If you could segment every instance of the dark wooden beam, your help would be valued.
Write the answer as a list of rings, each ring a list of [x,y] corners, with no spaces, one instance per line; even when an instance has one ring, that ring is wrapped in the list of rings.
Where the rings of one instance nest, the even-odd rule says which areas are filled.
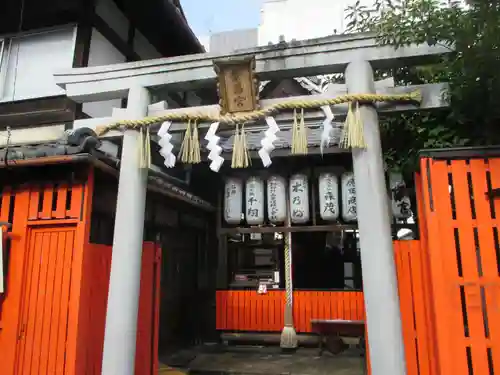
[[[132,21],[130,19],[129,22],[129,26],[127,36],[127,44],[130,49],[131,50],[135,52],[134,47],[134,40],[136,33],[136,29]],[[126,97],[121,99],[121,108],[126,108],[128,104],[128,98]],[[126,62],[128,62],[133,61],[128,57],[126,57]],[[141,59],[140,55],[138,59]]]
[[[137,61],[141,60],[140,56],[137,54],[129,44],[128,41],[123,40],[101,17],[94,14],[92,22],[94,27],[116,48],[124,55],[127,61]]]
[[[279,232],[283,233],[290,232],[335,232],[347,230],[356,230],[358,225],[342,224],[330,224],[328,225],[320,225],[312,226],[314,225],[302,226],[294,226],[288,227],[284,226],[268,227],[243,227],[225,228],[221,228],[219,233],[222,235],[240,234],[261,233],[272,233]]]
[[[82,4],[82,9],[80,19],[77,28],[75,42],[75,46],[73,62],[73,67],[76,68],[88,66],[92,33],[92,18],[95,13],[95,0],[89,0]],[[74,119],[81,118],[84,114],[82,109],[84,104],[78,103],[75,107]]]
[[[14,102],[0,103],[0,129],[5,129],[8,125],[12,128],[58,123],[73,121],[75,116],[76,104],[66,97],[60,97],[46,98]]]

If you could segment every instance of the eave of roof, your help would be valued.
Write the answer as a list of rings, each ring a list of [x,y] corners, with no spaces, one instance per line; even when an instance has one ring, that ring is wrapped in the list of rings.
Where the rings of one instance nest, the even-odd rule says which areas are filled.
[[[182,10],[180,3],[175,4],[169,0],[145,0],[140,2],[136,0],[115,0],[126,14],[151,41],[155,40],[160,44],[168,47],[160,53],[170,53],[166,57],[189,54],[204,53],[204,48],[189,25]]]
[[[72,143],[65,139],[49,143],[14,145],[0,148],[0,169],[4,168],[25,167],[37,167],[60,164],[81,163],[89,163],[100,169],[112,174],[118,175],[118,169],[119,161],[105,154],[97,149],[99,142],[96,137],[91,136],[81,137],[81,144]],[[150,169],[148,175],[148,189],[177,200],[183,201],[198,208],[208,211],[214,211],[215,209],[213,205],[172,182],[166,174],[157,172]],[[87,137],[94,138],[90,140]]]

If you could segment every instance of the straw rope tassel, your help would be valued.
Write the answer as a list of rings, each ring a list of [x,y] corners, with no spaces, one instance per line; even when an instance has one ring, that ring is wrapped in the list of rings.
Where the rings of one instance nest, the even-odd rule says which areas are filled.
[[[248,147],[246,137],[245,129],[244,125],[242,125],[241,130],[241,138],[240,138],[242,153],[242,168],[247,168],[251,163],[251,159],[249,155]]]
[[[298,129],[299,124],[298,126],[297,112],[294,108],[293,115],[292,135],[291,154],[293,155],[298,153],[298,144],[299,140]]]
[[[151,145],[149,144],[150,140],[149,134],[149,130],[150,129],[146,128],[146,134],[144,134],[144,129],[141,127],[139,130],[139,148],[138,152],[139,162],[139,168],[144,169],[148,169],[151,165]]]
[[[299,154],[306,155],[308,152],[307,131],[307,129],[305,123],[304,109],[301,109],[301,117],[299,125]]]
[[[241,127],[238,124],[236,127],[236,132],[234,138],[233,151],[231,167],[234,168],[247,168],[250,164],[250,159],[247,145],[246,136],[243,124]]]
[[[359,102],[356,102],[356,107],[354,113],[354,122],[355,126],[354,127],[356,131],[355,134],[353,144],[351,147],[363,149],[367,148],[367,145],[365,141],[364,134],[364,130],[363,123],[360,110]]]
[[[200,146],[198,130],[196,120],[193,125],[192,134],[191,144],[190,155],[190,159],[192,164],[197,164],[201,162],[201,157]]]
[[[149,127],[146,128],[146,133],[144,143],[145,141],[144,148],[145,152],[144,156],[145,160],[144,167],[148,170],[151,166],[151,140]]]
[[[340,144],[341,148],[353,148],[364,149],[367,147],[364,136],[363,124],[358,101],[356,102],[354,111],[353,109],[353,105],[354,104],[350,103],[344,127],[342,140]]]
[[[238,168],[237,165],[237,161],[239,157],[240,143],[240,136],[239,125],[236,125],[236,129],[233,140],[233,149],[231,165],[232,168]]]
[[[180,152],[181,156],[181,161],[184,163],[190,163],[190,159],[191,139],[191,120],[189,120],[186,129]]]
[[[344,124],[343,128],[342,137],[341,141],[339,145],[340,147],[345,149],[349,148],[348,131],[352,116],[353,116],[351,103],[349,103],[348,106],[348,110]]]
[[[139,168],[143,169],[144,168],[145,160],[144,137],[144,131],[142,127],[141,127],[139,131],[139,139],[138,156],[138,160]]]

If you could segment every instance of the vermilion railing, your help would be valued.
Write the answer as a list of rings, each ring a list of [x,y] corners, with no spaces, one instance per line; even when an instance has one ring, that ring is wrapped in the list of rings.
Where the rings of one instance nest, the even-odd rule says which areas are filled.
[[[241,331],[280,332],[283,327],[284,303],[285,291],[271,291],[265,294],[260,294],[252,290],[239,291],[234,290],[216,291],[217,317],[216,325],[219,330]],[[298,332],[311,332],[310,319],[335,319],[362,320],[364,316],[364,309],[362,292],[348,291],[294,291],[294,319],[295,327]]]

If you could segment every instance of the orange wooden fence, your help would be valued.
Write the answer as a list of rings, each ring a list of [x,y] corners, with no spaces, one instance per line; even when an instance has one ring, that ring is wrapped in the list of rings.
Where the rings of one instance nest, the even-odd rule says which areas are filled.
[[[431,373],[428,368],[429,359],[430,355],[429,350],[430,341],[428,336],[431,329],[428,318],[428,303],[424,287],[427,281],[424,276],[425,274],[425,264],[422,263],[422,247],[420,241],[412,240],[410,241],[394,241],[395,259],[397,272],[404,345],[405,349],[407,369],[407,375],[430,375]]]
[[[83,243],[88,234],[92,186],[92,172],[85,183],[62,181],[58,184],[28,184],[15,188],[4,188],[2,194],[2,206],[0,212],[3,220],[12,222],[7,263],[6,291],[1,301],[0,328],[0,356],[2,364],[1,374],[76,373],[78,337],[82,334],[79,328],[80,308],[81,273],[83,262]]]
[[[294,322],[297,332],[311,332],[311,328],[310,319],[334,319],[357,320],[364,320],[364,305],[362,292],[348,291],[319,292],[311,291],[294,291],[293,308]]]
[[[500,188],[500,159],[444,160],[440,158],[429,157],[421,159],[421,186],[423,194],[422,204],[429,275],[433,306],[431,310],[435,333],[434,339],[437,374],[467,375],[472,374],[500,374],[500,263],[499,232],[500,200],[488,197],[494,188]]]
[[[219,330],[230,330],[239,331],[241,330],[266,332],[279,331],[283,328],[284,291],[270,291],[266,294],[260,295],[255,291],[216,291],[216,328]]]
[[[28,184],[15,189],[7,187],[2,190],[0,201],[0,220],[13,224],[9,234],[10,248],[6,254],[7,266],[6,293],[0,296],[0,358],[2,375],[60,374],[75,375],[85,375],[100,374],[111,257],[111,247],[88,244],[93,183],[93,174],[90,170],[87,181],[70,183],[66,181],[44,185]],[[143,254],[136,361],[136,375],[156,374],[158,365],[157,350],[159,302],[160,253],[154,244],[146,243]]]
[[[0,221],[4,223],[12,223],[12,218],[13,220],[11,209],[13,205],[13,199],[15,195],[12,193],[10,187],[3,189],[0,193]],[[5,225],[0,228],[0,241],[3,241],[2,246],[3,251],[2,256],[4,263],[4,272],[7,272],[7,268],[9,263],[8,261],[10,253],[9,245],[10,241],[9,237],[12,229]],[[2,315],[3,303],[7,293],[0,293],[0,333],[2,328]],[[7,285],[4,286],[7,288]]]
[[[87,244],[86,249],[86,261],[84,273],[84,288],[82,295],[83,314],[86,318],[81,321],[82,329],[87,335],[80,340],[81,351],[79,356],[83,359],[78,373],[88,375],[101,375],[107,300],[108,295],[112,247],[103,245]],[[141,278],[141,291],[139,305],[136,357],[136,375],[149,375],[158,373],[158,344],[159,282],[160,250],[154,243],[144,243]]]
[[[281,331],[283,327],[284,301],[285,291],[270,291],[266,294],[260,295],[255,291],[250,290],[242,291],[216,291],[216,304],[217,314],[216,327],[220,330],[275,332]],[[294,291],[294,323],[298,332],[311,332],[310,319],[363,319],[364,313],[363,297],[361,292],[327,291],[323,292],[313,291]]]

